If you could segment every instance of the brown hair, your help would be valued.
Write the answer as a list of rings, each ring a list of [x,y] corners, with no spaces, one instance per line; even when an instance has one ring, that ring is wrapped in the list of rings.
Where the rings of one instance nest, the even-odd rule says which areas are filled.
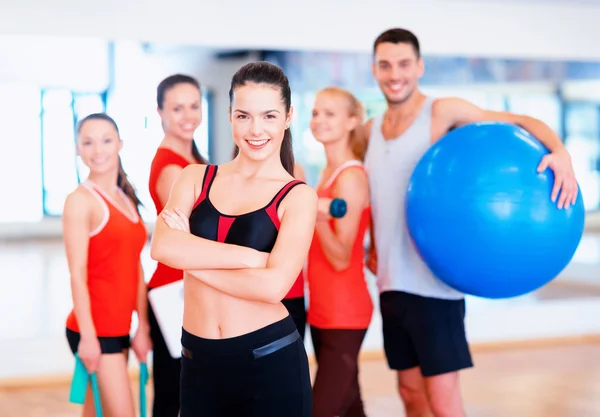
[[[122,164],[121,158],[119,155],[119,168],[117,180],[117,186],[133,201],[139,215],[139,206],[143,206],[142,202],[137,196],[134,188],[128,179]],[[119,130],[117,124],[111,117],[104,113],[95,113],[87,116],[78,123],[77,132],[79,134],[83,125],[88,121],[93,120],[101,120],[110,123],[119,135]]]
[[[367,142],[362,129],[365,117],[365,110],[361,102],[349,91],[343,88],[335,86],[330,86],[319,91],[319,94],[331,94],[346,99],[348,113],[350,117],[355,117],[357,123],[355,127],[349,134],[349,145],[354,156],[363,162],[365,155],[367,146]]]
[[[412,45],[413,48],[417,57],[420,58],[421,56],[420,44],[418,38],[414,34],[414,33],[406,29],[400,28],[392,28],[385,31],[379,35],[376,39],[373,44],[373,54],[375,54],[378,46],[383,43],[394,43],[392,44],[406,43]]]
[[[157,104],[159,109],[163,109],[164,102],[166,93],[171,89],[180,84],[189,84],[197,88],[201,93],[201,88],[199,82],[194,78],[190,76],[181,74],[174,74],[162,80],[157,87]],[[192,154],[197,163],[204,164],[208,164],[208,160],[201,155],[194,140],[192,140]]]
[[[281,99],[287,113],[291,107],[291,90],[288,79],[284,72],[276,65],[263,61],[259,61],[246,64],[239,69],[234,75],[231,82],[231,86],[229,91],[230,105],[233,103],[235,90],[249,83],[263,84],[279,88]],[[289,126],[284,132],[280,153],[281,163],[288,173],[293,176],[295,163],[294,159],[291,132]]]

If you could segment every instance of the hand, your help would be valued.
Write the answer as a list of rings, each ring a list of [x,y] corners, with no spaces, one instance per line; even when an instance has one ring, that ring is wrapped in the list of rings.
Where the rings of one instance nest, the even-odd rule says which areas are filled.
[[[174,212],[167,210],[163,210],[162,217],[167,225],[171,228],[187,232],[190,232],[189,225],[189,219],[182,211],[175,207]]]
[[[152,349],[152,342],[150,336],[149,329],[143,327],[139,327],[132,341],[131,346],[137,358],[140,363],[146,363],[148,354]]]
[[[318,204],[317,221],[328,221],[331,219],[330,208],[331,202],[334,201],[330,198],[319,198],[318,200]]]
[[[371,248],[370,248],[367,254],[366,265],[368,269],[372,274],[377,275],[377,254],[375,250]]]
[[[555,177],[554,185],[551,196],[551,201],[555,203],[558,197],[558,208],[562,210],[563,206],[566,209],[575,204],[578,192],[578,186],[572,164],[570,155],[565,149],[561,149],[543,157],[541,162],[538,167],[537,171],[542,172],[549,168],[553,170]]]
[[[80,359],[84,365],[88,373],[91,374],[98,370],[101,356],[101,349],[99,341],[95,335],[91,337],[81,337],[78,347],[77,352]]]

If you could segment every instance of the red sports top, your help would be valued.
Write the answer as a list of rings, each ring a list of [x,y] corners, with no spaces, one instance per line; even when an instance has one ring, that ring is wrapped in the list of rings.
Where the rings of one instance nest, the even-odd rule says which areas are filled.
[[[344,271],[336,271],[327,259],[321,245],[316,231],[308,254],[307,277],[309,288],[309,306],[307,314],[307,323],[319,328],[350,329],[367,329],[372,318],[373,304],[365,279],[364,266],[365,251],[364,246],[364,237],[370,223],[370,207],[366,207],[362,213],[353,248],[351,253],[349,266]],[[330,179],[317,190],[318,198],[334,198],[332,192],[339,174],[346,169],[364,169],[361,163],[357,161],[348,161],[338,168],[332,175]],[[334,219],[330,219],[329,225],[334,230]]]
[[[91,192],[103,206],[105,214],[103,221],[90,235],[88,251],[87,282],[90,301],[92,318],[97,336],[110,337],[126,336],[130,333],[132,315],[137,306],[137,294],[140,277],[140,254],[147,240],[147,231],[134,206],[124,193],[120,192],[129,207],[128,212],[123,212],[108,195],[90,181],[86,181],[83,186]],[[66,327],[72,331],[80,332],[74,310],[67,317]]]
[[[176,165],[184,168],[190,164],[184,157],[167,148],[159,147],[153,159],[151,166],[149,180],[149,188],[150,194],[156,208],[157,216],[161,213],[164,208],[158,195],[157,185],[158,179],[163,169],[170,165]],[[183,279],[183,271],[166,265],[159,262],[155,271],[148,284],[148,288],[155,288]]]

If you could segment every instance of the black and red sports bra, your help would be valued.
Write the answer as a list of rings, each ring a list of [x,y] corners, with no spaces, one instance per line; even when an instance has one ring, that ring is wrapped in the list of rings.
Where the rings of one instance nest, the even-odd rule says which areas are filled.
[[[210,201],[209,193],[218,169],[218,165],[209,165],[206,169],[202,185],[202,191],[195,204],[189,218],[190,232],[194,235],[210,240],[252,248],[261,252],[270,253],[277,239],[280,223],[277,211],[280,203],[290,190],[297,185],[304,182],[297,180],[290,181],[282,188],[265,207],[246,213],[238,215],[228,215],[220,213]]]

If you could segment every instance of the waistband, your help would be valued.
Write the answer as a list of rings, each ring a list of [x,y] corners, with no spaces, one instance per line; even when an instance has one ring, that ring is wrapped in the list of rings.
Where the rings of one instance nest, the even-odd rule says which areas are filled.
[[[214,355],[221,356],[250,353],[256,358],[263,356],[285,347],[297,341],[300,337],[295,324],[289,314],[288,316],[281,320],[249,333],[234,337],[222,339],[209,339],[200,337],[192,334],[183,329],[181,341],[182,347],[182,355],[193,360],[196,355]]]

